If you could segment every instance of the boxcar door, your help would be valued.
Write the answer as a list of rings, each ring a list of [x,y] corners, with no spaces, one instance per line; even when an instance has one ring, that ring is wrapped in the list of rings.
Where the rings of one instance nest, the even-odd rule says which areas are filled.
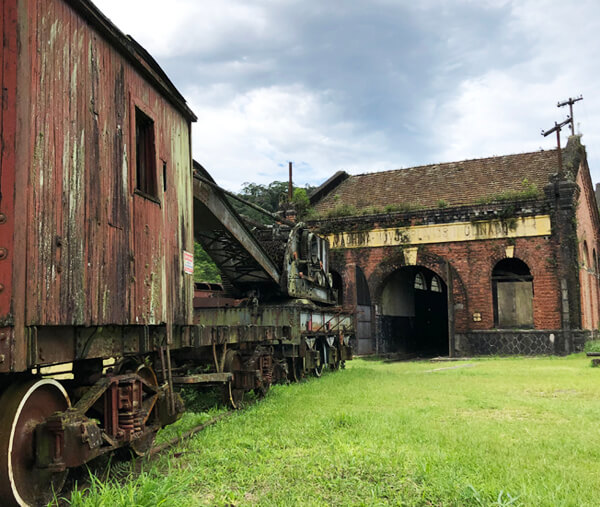
[[[157,118],[152,112],[136,103],[132,108],[133,151],[132,156],[132,186],[133,190],[132,229],[133,233],[131,261],[134,275],[132,282],[134,287],[132,292],[131,317],[132,323],[150,325],[165,322],[164,300],[165,274],[163,242],[164,225],[162,203],[160,198],[158,170],[158,131]]]

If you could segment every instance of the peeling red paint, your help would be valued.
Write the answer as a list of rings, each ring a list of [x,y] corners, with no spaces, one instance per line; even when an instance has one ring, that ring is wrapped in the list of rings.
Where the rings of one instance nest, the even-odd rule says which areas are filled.
[[[0,81],[2,85],[0,182],[2,194],[0,211],[7,219],[0,226],[0,247],[7,248],[7,257],[0,261],[0,322],[15,323],[16,342],[23,343],[26,326],[75,326],[185,324],[192,322],[192,277],[183,274],[182,251],[193,251],[191,184],[190,123],[194,117],[168,81],[129,40],[121,40],[120,45],[106,36],[107,29],[101,17],[90,23],[93,7],[86,2],[8,0],[1,4],[3,44],[0,54]],[[152,200],[135,193],[135,106],[150,114],[155,126],[158,197]],[[26,346],[16,354],[23,365]],[[15,228],[15,205],[22,209]],[[167,186],[163,185],[163,161],[166,166]]]

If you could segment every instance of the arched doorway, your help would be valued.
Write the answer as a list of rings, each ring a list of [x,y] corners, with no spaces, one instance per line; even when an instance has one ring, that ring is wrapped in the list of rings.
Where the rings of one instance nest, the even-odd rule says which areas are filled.
[[[374,352],[373,347],[372,321],[371,314],[371,301],[370,292],[367,280],[361,268],[356,265],[355,274],[356,296],[357,307],[356,330],[357,345],[356,346],[357,354],[370,354]]]
[[[342,276],[336,271],[330,269],[330,273],[332,277],[332,286],[335,291],[337,291],[337,301],[338,305],[343,306],[344,300],[344,286]]]
[[[424,356],[448,355],[448,321],[447,288],[445,282],[434,272],[422,266],[411,266],[398,269],[388,276],[384,283],[381,295],[380,317],[382,338],[389,352],[414,353]]]

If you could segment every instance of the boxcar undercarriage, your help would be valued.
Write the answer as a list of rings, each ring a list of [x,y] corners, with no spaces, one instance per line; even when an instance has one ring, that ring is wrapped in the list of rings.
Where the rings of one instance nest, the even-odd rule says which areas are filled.
[[[181,385],[198,387],[221,386],[224,401],[236,409],[248,391],[264,396],[272,383],[297,381],[309,374],[320,376],[324,368],[337,369],[353,356],[349,344],[352,331],[352,316],[334,307],[323,309],[307,301],[284,304],[259,306],[243,300],[237,307],[210,308],[205,306],[196,310],[195,319],[202,323],[172,332],[172,342],[168,344],[166,330],[148,328],[124,330],[73,330],[71,354],[76,355],[65,368],[37,366],[29,371],[4,377],[0,402],[0,446],[2,450],[0,468],[0,497],[21,505],[37,505],[49,501],[64,483],[69,468],[77,467],[99,456],[120,448],[128,448],[134,455],[143,456],[151,447],[159,428],[176,421],[185,408],[176,388]],[[51,336],[58,336],[59,330],[37,330],[37,337],[43,336],[44,345],[36,357],[38,366],[51,364],[42,360],[44,350],[48,350],[48,359],[54,359],[53,353],[70,358],[61,340],[62,350],[53,350]],[[69,374],[66,380],[55,379],[49,370]],[[112,366],[105,366],[105,359],[120,357]],[[83,351],[88,351],[87,359],[78,359]]]

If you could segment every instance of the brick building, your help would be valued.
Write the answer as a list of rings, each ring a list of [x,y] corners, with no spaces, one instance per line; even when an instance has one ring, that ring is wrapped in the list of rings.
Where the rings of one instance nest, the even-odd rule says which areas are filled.
[[[338,172],[312,193],[311,201],[321,218],[311,224],[330,238],[334,284],[340,292],[344,306],[357,306],[358,353],[383,352],[466,355],[470,354],[563,353],[579,349],[600,325],[598,254],[600,246],[600,218],[585,153],[579,136],[572,136],[563,152],[563,168],[559,172],[557,150],[543,151],[357,175]]]

